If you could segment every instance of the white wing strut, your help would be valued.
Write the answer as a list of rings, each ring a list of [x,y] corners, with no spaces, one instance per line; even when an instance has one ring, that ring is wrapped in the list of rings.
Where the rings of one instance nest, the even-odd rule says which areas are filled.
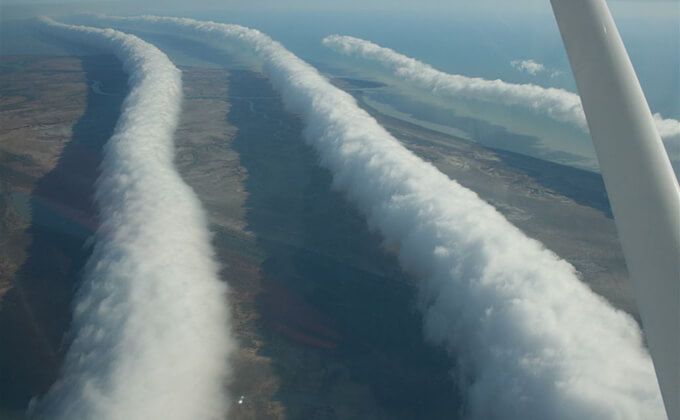
[[[650,353],[652,357],[669,419],[676,420],[680,418],[680,190],[669,160],[653,122],[652,116],[637,78],[611,15],[604,0],[551,0],[552,5],[578,88],[608,194],[631,279]]]

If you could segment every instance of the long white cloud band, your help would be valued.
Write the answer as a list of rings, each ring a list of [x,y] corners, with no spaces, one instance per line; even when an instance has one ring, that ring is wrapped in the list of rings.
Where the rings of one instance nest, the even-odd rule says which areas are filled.
[[[416,87],[439,97],[446,98],[466,97],[506,105],[517,105],[526,107],[536,112],[544,114],[558,121],[567,122],[587,131],[587,125],[579,95],[559,88],[546,88],[532,84],[519,84],[509,83],[502,80],[488,80],[481,78],[445,73],[434,68],[427,64],[366,40],[349,36],[331,35],[322,40],[324,45],[345,55],[358,57],[378,63],[394,76]],[[680,159],[680,121],[673,119],[664,119],[658,112],[654,117],[657,128],[666,145],[667,150],[674,160]]]
[[[96,234],[94,250],[87,264],[83,282],[76,294],[72,323],[72,342],[67,353],[62,375],[43,398],[33,402],[28,412],[32,417],[67,419],[223,419],[230,403],[223,389],[229,372],[228,355],[234,346],[230,333],[225,284],[219,280],[205,214],[192,190],[182,181],[173,164],[174,148],[173,135],[178,122],[182,95],[181,73],[160,50],[136,37],[112,30],[60,24],[45,18],[40,28],[57,37],[113,54],[121,60],[128,77],[129,90],[113,135],[104,147],[101,172],[96,185],[96,202],[100,210],[101,222]]]

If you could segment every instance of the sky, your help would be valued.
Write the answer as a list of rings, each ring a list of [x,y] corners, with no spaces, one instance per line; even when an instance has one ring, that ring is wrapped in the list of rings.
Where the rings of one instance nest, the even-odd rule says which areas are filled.
[[[376,11],[392,13],[435,10],[452,12],[452,14],[467,13],[494,15],[505,18],[550,13],[549,0],[518,0],[511,2],[503,0],[485,0],[481,1],[463,0],[428,0],[417,2],[405,0],[374,0],[369,2],[360,0],[349,0],[341,2],[330,0],[319,0],[312,2],[301,0],[254,0],[246,2],[234,0],[201,0],[189,2],[182,0],[169,0],[162,2],[150,0],[135,1],[87,0],[1,0],[0,5],[11,6],[16,10],[18,5],[22,9],[47,7],[59,5],[64,12],[68,12],[72,9],[98,9],[109,13],[170,12],[190,12],[198,10],[244,10],[261,11],[274,10],[297,11]],[[609,0],[608,3],[612,9],[636,16],[674,16],[676,21],[680,19],[678,11],[680,4],[679,0]]]

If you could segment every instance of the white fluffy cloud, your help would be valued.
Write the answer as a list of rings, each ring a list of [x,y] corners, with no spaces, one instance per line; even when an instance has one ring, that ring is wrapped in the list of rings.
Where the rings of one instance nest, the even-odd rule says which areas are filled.
[[[370,227],[379,231],[388,245],[397,247],[401,265],[420,279],[420,305],[424,314],[426,337],[429,341],[445,347],[458,364],[454,376],[467,395],[461,414],[470,419],[665,419],[665,414],[652,363],[643,345],[638,325],[626,314],[613,308],[580,281],[572,266],[514,227],[490,205],[407,150],[344,92],[332,86],[316,70],[261,32],[240,26],[188,19],[148,17],[99,19],[100,23],[139,27],[200,38],[217,45],[233,44],[260,56],[264,70],[290,110],[302,116],[305,123],[304,138],[318,151],[320,163],[332,172],[334,186],[342,190],[366,217]]]
[[[532,75],[535,75],[546,70],[546,67],[542,64],[530,59],[528,60],[514,60],[510,62],[510,65],[517,70],[526,72]]]
[[[62,375],[43,398],[32,402],[29,412],[30,417],[56,419],[220,419],[225,416],[229,400],[223,389],[229,371],[228,356],[235,343],[231,340],[225,285],[219,279],[204,212],[192,191],[181,179],[173,164],[174,149],[173,136],[177,123],[182,94],[180,71],[158,49],[136,37],[112,30],[65,25],[43,18],[41,29],[58,38],[93,47],[118,56],[129,79],[129,90],[113,136],[106,144],[95,196],[102,221],[95,238],[95,248],[87,264],[83,282],[76,294],[71,330],[73,340],[68,350]]]

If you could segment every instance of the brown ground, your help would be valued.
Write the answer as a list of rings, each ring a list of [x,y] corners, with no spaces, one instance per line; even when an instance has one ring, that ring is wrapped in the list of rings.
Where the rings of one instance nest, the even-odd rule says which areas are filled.
[[[12,204],[11,193],[15,193],[15,200],[21,200],[23,195],[30,195],[37,181],[56,166],[62,149],[72,136],[72,127],[83,113],[86,105],[87,86],[80,60],[71,58],[44,58],[28,56],[3,56],[1,62],[3,66],[0,71],[0,179],[0,300],[11,286],[10,281],[26,257],[25,251],[30,241],[30,236],[27,232],[28,223],[27,214],[21,215]]]
[[[243,183],[248,173],[240,164],[239,155],[231,148],[237,129],[226,120],[230,105],[227,99],[229,89],[227,72],[223,70],[183,68],[183,80],[185,99],[182,115],[176,136],[177,156],[176,160],[180,173],[201,199],[211,221],[211,229],[215,234],[215,243],[218,259],[223,266],[222,277],[230,286],[230,301],[233,318],[233,328],[240,345],[236,358],[232,394],[237,398],[243,394],[248,394],[248,404],[235,406],[231,418],[283,418],[283,409],[280,402],[271,400],[279,387],[278,379],[272,370],[270,358],[258,355],[259,340],[255,331],[258,317],[254,302],[261,291],[259,265],[264,259],[263,252],[257,248],[254,235],[246,230],[245,211],[245,201],[247,197]]]

